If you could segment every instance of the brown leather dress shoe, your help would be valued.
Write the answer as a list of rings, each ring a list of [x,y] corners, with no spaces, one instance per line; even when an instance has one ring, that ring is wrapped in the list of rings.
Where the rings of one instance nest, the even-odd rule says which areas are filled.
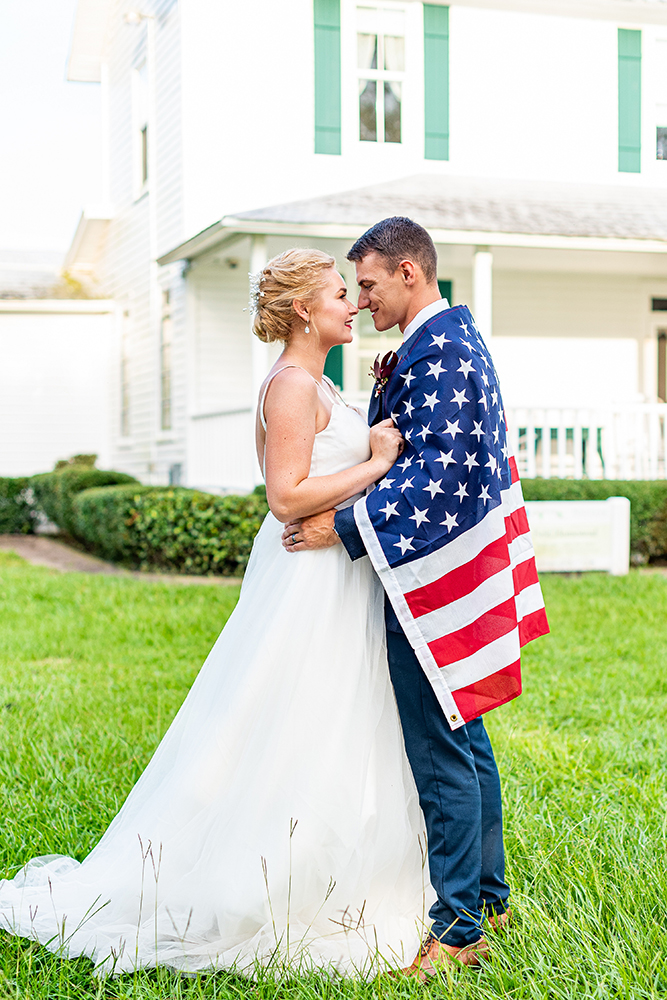
[[[512,919],[512,909],[506,909],[508,910],[490,914],[487,919],[493,931],[499,933],[507,930],[511,923]]]
[[[488,943],[483,936],[476,942],[460,947],[452,946],[439,941],[436,937],[429,936],[423,943],[416,958],[408,968],[402,970],[403,975],[425,982],[431,977],[437,974],[439,966],[446,965],[452,967],[463,965],[467,967],[479,967],[481,959],[486,958],[488,953]]]

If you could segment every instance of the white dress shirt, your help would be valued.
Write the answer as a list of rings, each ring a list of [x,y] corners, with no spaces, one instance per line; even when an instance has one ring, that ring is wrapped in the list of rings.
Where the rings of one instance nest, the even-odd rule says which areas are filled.
[[[447,299],[441,298],[429,304],[422,309],[417,314],[406,327],[403,333],[403,343],[405,343],[420,326],[428,320],[439,313],[448,310],[450,306]]]

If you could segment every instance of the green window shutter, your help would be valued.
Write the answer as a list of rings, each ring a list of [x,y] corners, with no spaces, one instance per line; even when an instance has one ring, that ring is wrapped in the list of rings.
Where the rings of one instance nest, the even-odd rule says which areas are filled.
[[[447,300],[451,306],[453,305],[452,298],[452,281],[450,280],[438,279],[437,284],[442,298]]]
[[[425,158],[437,160],[449,160],[449,7],[430,4],[424,4],[424,86],[425,108]]]
[[[641,172],[641,30],[618,29],[618,169],[622,172]]]
[[[324,374],[336,385],[339,390],[343,390],[343,346],[339,344],[332,347],[328,352],[324,369]]]
[[[340,34],[340,0],[314,0],[314,53],[315,75],[315,153],[341,155],[341,57]]]

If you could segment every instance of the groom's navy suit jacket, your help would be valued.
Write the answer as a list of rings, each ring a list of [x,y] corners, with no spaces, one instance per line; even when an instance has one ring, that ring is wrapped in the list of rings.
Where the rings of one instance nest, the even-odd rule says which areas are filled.
[[[337,512],[335,516],[335,528],[351,559],[355,560],[367,554],[366,549],[356,524],[352,505]],[[384,392],[377,395],[373,391],[369,404],[368,421],[370,427],[389,416],[384,411]],[[391,632],[404,633],[389,599],[385,592],[385,617],[386,629]],[[423,328],[423,323],[402,345],[397,353],[399,360],[404,356],[408,344]]]

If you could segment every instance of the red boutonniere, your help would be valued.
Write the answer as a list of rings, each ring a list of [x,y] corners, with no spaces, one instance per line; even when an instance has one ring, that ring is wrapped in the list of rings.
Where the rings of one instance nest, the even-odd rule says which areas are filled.
[[[374,395],[377,397],[382,393],[387,383],[399,360],[395,351],[388,352],[380,361],[380,355],[377,356],[373,365],[370,370],[370,374],[375,378],[375,390]]]

